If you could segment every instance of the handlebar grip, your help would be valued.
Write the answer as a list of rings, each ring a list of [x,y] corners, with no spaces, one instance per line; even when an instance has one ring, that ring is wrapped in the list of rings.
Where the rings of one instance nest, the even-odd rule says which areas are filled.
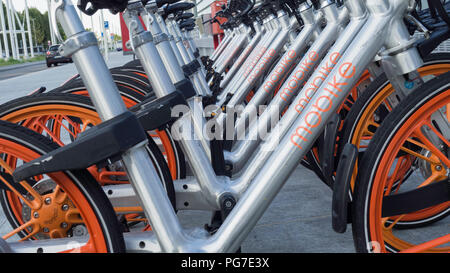
[[[191,18],[192,19],[186,19],[180,22],[180,24],[195,24],[195,20]]]
[[[177,15],[177,20],[183,20],[188,19],[194,17],[194,14],[187,12],[182,14],[178,16]]]
[[[166,7],[165,12],[167,14],[173,13],[178,11],[182,11],[191,9],[196,6],[194,5],[196,4],[185,2],[180,2],[182,3],[178,3],[170,5]]]

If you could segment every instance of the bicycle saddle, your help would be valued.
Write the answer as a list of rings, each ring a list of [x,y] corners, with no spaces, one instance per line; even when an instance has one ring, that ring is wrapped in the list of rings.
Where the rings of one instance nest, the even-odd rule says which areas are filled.
[[[195,24],[195,20],[191,18],[190,19],[186,19],[179,22],[179,26],[181,27],[183,25]]]
[[[180,29],[186,29],[191,27],[195,27],[195,22],[193,19],[192,21],[188,21],[180,23],[179,25]]]
[[[165,16],[167,16],[170,14],[175,14],[179,12],[185,11],[191,9],[195,7],[195,3],[181,2],[180,3],[172,4],[167,6],[164,10]]]
[[[195,16],[194,15],[194,14],[187,12],[185,12],[181,14],[176,16],[176,20],[184,20],[189,19]]]

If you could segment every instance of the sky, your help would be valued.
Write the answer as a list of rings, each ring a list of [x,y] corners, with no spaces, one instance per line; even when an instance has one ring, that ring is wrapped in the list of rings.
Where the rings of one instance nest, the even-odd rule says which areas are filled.
[[[34,7],[38,9],[43,13],[48,10],[47,0],[13,0],[11,1],[16,11],[23,11],[25,7],[25,1],[27,1],[29,8]],[[91,17],[84,14],[81,15],[82,21],[85,27],[93,29],[98,35],[101,31],[100,24],[100,11],[98,11],[93,17],[91,22]],[[110,33],[114,33],[120,35],[121,31],[120,30],[120,26],[119,15],[115,15],[111,14],[108,10],[104,10],[104,19],[109,22],[110,29]],[[75,6],[78,0],[71,0]],[[6,4],[6,0],[0,0],[4,2]],[[92,21],[94,26],[92,28]],[[81,14],[81,12],[78,13]]]

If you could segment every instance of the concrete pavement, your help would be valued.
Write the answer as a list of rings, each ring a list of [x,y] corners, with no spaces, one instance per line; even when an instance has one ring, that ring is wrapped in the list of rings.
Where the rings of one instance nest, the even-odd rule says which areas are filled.
[[[331,225],[331,190],[320,181],[314,173],[299,165],[288,180],[268,209],[244,242],[242,246],[242,252],[269,252],[292,253],[310,252],[319,253],[338,252],[354,252],[353,241],[350,224],[345,234],[338,234],[333,231]],[[51,68],[10,79],[0,81],[0,104],[24,95],[44,85],[49,90],[60,85],[77,72],[74,63]],[[210,212],[186,211],[179,211],[179,216],[183,225],[188,228],[201,225],[210,222]],[[107,63],[111,67],[122,65],[131,60],[132,56],[124,56],[120,53],[112,53],[110,59]],[[428,232],[448,230],[450,223],[450,217],[434,225],[434,229],[427,229]],[[420,229],[405,231],[406,237],[420,240],[422,234]],[[9,228],[5,221],[0,223],[0,234]],[[0,210],[0,220],[4,219]]]

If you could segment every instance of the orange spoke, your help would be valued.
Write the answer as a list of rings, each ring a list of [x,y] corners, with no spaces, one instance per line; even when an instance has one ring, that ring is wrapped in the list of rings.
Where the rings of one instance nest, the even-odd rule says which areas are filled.
[[[439,163],[434,160],[430,159],[430,158],[406,148],[403,146],[399,148],[401,150],[416,157],[420,158],[433,164],[435,164]]]
[[[0,180],[16,195],[28,206],[33,208],[34,206],[30,201],[23,196],[13,187],[3,178],[4,177],[0,175]]]
[[[343,108],[348,111],[350,111],[351,108],[349,108],[351,107],[346,104],[343,104]]]
[[[10,184],[4,177],[0,175],[0,180],[11,189],[11,191],[17,195],[21,200],[31,208],[36,209],[41,207],[42,205],[42,199],[41,195],[32,188],[28,183],[24,181],[20,182],[20,183],[31,195],[31,196],[35,199],[31,201],[26,198],[21,194],[12,186]],[[8,174],[13,175],[13,171],[11,167],[1,158],[0,159],[0,166],[4,168]]]
[[[84,132],[89,124],[95,124],[95,123],[88,119],[89,120],[84,121],[83,124],[82,129],[81,127],[81,132]]]
[[[450,142],[435,128],[430,122],[426,122],[426,125],[438,136],[441,141],[443,141],[444,144],[448,146],[446,147],[450,147]]]
[[[74,208],[68,210],[65,216],[65,219],[67,223],[76,224],[83,224],[84,222],[78,209]]]
[[[389,100],[385,100],[383,103],[388,109],[390,113],[393,109],[393,108],[388,101]]]
[[[446,117],[449,122],[450,120],[450,104],[447,104],[446,107]]]
[[[392,175],[387,179],[389,179],[388,184],[388,188],[386,189],[385,196],[389,195],[391,192],[392,187],[396,179],[397,175],[404,160],[407,160],[403,157],[397,161],[397,164]]]
[[[59,138],[54,135],[54,133],[49,130],[42,122],[39,121],[35,123],[40,126],[52,139],[54,141],[60,145],[60,146],[64,146],[64,144]]]
[[[58,204],[63,204],[67,199],[67,195],[66,193],[62,191],[59,185],[56,185],[56,186],[52,194],[52,200]]]
[[[145,218],[133,218],[131,219],[127,219],[128,222],[137,222],[142,221],[140,222],[145,222],[148,220]]]
[[[143,209],[140,207],[114,207],[114,211],[117,213],[126,213],[139,212],[143,212]]]
[[[442,174],[438,172],[433,172],[431,176],[429,177],[423,182],[418,186],[418,188],[426,186],[435,181],[437,178],[442,176]]]
[[[74,129],[77,127],[73,126],[73,125],[69,120],[64,117],[66,116],[61,116],[63,115],[59,116],[59,118],[55,116],[55,122],[59,124],[75,138],[76,136],[75,132],[74,132],[67,127],[62,121],[63,120],[65,120],[69,122],[74,128]]]
[[[399,216],[387,227],[384,228],[387,230],[392,230],[392,228],[407,214],[404,214]],[[387,221],[388,219],[389,221],[389,218],[385,218],[384,220],[383,218],[383,226]]]
[[[435,155],[448,167],[450,167],[450,160],[436,147],[434,145],[431,141],[426,138],[420,130],[420,128],[415,130],[415,133],[420,140],[426,145],[428,150],[430,151]]]

